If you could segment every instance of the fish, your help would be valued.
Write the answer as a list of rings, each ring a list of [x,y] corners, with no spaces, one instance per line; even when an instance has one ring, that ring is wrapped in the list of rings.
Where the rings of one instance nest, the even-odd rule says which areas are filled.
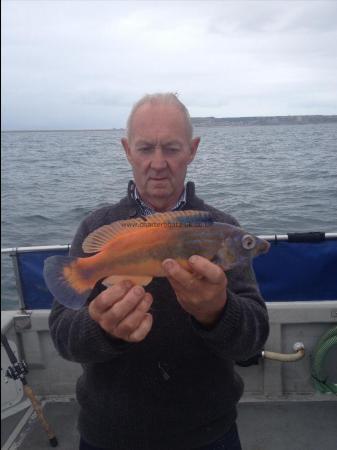
[[[44,265],[44,277],[47,287],[58,302],[69,308],[76,310],[85,305],[92,290],[99,280],[108,287],[124,280],[145,286],[151,282],[153,278],[166,276],[162,263],[166,258],[175,259],[182,267],[191,272],[191,267],[188,262],[189,256],[200,255],[220,266],[224,271],[228,271],[258,255],[269,250],[270,245],[267,241],[247,232],[239,227],[225,223],[215,222],[208,211],[187,210],[154,214],[149,216],[117,221],[100,227],[88,235],[82,243],[83,252],[90,256],[80,257],[54,255],[46,259]]]

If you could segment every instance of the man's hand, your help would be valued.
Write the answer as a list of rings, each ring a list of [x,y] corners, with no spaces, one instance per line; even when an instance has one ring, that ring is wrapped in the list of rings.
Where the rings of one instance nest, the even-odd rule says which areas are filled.
[[[193,272],[192,273],[186,270],[173,259],[167,259],[163,262],[163,266],[167,274],[167,276],[175,292],[180,305],[200,323],[205,326],[212,326],[219,317],[226,303],[227,299],[226,286],[227,288],[227,277],[221,268],[203,257],[195,255],[189,259],[189,263]]]
[[[107,289],[97,296],[89,305],[89,315],[108,333],[112,336],[128,342],[140,342],[147,336],[152,326],[153,320],[152,315],[148,313],[153,301],[151,294],[146,293],[142,286],[134,286],[130,281],[123,281]]]

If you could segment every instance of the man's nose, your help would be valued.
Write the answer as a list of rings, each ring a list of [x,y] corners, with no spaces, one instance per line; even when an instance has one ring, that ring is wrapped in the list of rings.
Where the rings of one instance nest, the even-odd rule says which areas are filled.
[[[165,156],[162,151],[162,149],[157,147],[154,152],[153,155],[151,162],[151,167],[156,170],[160,170],[166,168],[167,166],[167,162],[165,158]]]

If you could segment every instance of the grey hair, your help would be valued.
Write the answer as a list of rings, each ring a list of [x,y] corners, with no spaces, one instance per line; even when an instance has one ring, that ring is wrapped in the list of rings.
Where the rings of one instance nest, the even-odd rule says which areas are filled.
[[[170,93],[162,93],[146,94],[134,104],[131,111],[127,121],[127,125],[126,130],[127,137],[130,141],[131,135],[131,127],[133,118],[136,111],[143,105],[148,103],[154,105],[163,104],[170,105],[174,105],[178,107],[185,117],[186,121],[187,131],[190,139],[192,139],[193,133],[193,127],[190,115],[188,110],[184,104],[179,100],[177,94],[168,92]]]

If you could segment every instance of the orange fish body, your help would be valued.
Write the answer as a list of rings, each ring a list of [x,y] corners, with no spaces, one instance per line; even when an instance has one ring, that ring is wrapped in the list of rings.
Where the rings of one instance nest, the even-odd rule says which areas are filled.
[[[210,260],[214,259],[225,271],[237,265],[243,257],[253,256],[269,248],[269,243],[249,234],[239,228],[227,224],[217,223],[212,223],[209,213],[200,211],[180,211],[168,213],[155,214],[146,218],[141,218],[115,222],[97,229],[87,237],[83,243],[83,252],[95,254],[84,258],[76,258],[55,256],[47,259],[45,265],[44,274],[47,285],[58,301],[76,310],[84,304],[90,292],[97,282],[102,279],[106,287],[124,279],[129,279],[135,283],[146,285],[155,277],[165,277],[161,262],[167,258],[173,258],[189,271],[188,258],[194,254],[203,256]],[[255,244],[251,248],[242,248],[242,242],[243,236]]]

